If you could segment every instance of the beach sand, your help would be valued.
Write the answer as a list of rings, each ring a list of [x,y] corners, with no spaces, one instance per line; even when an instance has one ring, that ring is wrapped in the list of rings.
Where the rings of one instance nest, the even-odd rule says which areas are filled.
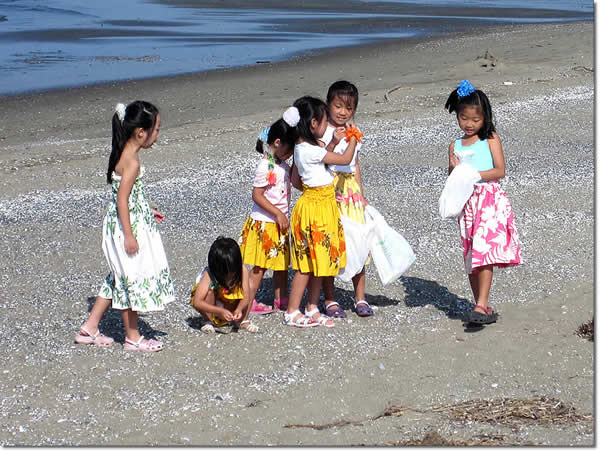
[[[593,318],[594,145],[593,140],[593,22],[507,26],[479,32],[342,49],[307,56],[283,63],[2,98],[0,105],[0,213],[2,268],[0,277],[2,392],[1,445],[346,445],[403,445],[436,433],[447,442],[472,442],[490,445],[594,445],[594,344],[576,335],[577,326]],[[258,155],[253,149],[259,131],[278,117],[299,95],[325,96],[328,84],[340,78],[355,82],[361,94],[356,121],[367,137],[360,158],[366,197],[412,245],[418,259],[399,281],[382,287],[372,264],[367,269],[367,300],[376,307],[375,316],[363,319],[352,313],[332,329],[296,329],[282,325],[280,313],[254,318],[260,334],[203,335],[198,328],[198,315],[187,303],[195,276],[205,264],[208,247],[219,233],[236,238],[251,207],[251,182]],[[160,108],[164,122],[159,143],[142,154],[148,193],[167,217],[160,227],[179,298],[164,311],[140,316],[141,332],[165,341],[165,350],[157,354],[131,354],[122,351],[123,335],[120,313],[109,310],[100,328],[118,342],[110,349],[76,345],[73,340],[108,269],[101,250],[101,219],[110,192],[104,180],[110,144],[110,120],[116,102],[149,99]],[[443,109],[447,94],[464,78],[490,96],[507,163],[503,185],[513,205],[523,246],[524,266],[496,271],[489,302],[501,315],[498,322],[474,333],[465,332],[460,319],[473,307],[456,222],[438,218],[437,202],[446,177],[448,144],[460,134],[455,118]],[[497,416],[483,403],[504,399],[522,404],[521,414]],[[352,286],[336,282],[336,296],[345,309],[351,308]],[[271,274],[256,297],[270,304]],[[472,401],[480,409],[467,411],[461,402]]]

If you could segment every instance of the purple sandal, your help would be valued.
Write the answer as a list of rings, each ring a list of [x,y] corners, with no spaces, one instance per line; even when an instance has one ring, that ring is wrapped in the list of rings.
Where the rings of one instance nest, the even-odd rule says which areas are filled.
[[[374,313],[372,309],[368,303],[364,300],[360,300],[355,303],[355,304],[354,308],[357,315],[361,317],[365,317],[372,316]]]
[[[341,318],[339,319],[347,318],[347,315],[343,309],[341,309],[341,308],[337,302],[334,301],[330,303],[325,305],[325,313],[328,317],[335,318]]]

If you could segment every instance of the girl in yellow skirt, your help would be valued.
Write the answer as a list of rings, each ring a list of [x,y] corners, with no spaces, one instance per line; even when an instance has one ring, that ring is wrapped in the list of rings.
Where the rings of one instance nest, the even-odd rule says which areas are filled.
[[[353,119],[358,103],[358,91],[355,85],[347,81],[335,81],[330,87],[327,94],[328,116],[328,125],[322,140],[326,145],[327,150],[342,154],[348,146],[348,142],[344,138],[346,132],[352,125]],[[365,223],[364,207],[369,203],[364,199],[359,160],[359,151],[362,145],[359,141],[353,158],[348,165],[333,165],[335,196],[340,213],[359,223]],[[365,299],[365,289],[366,279],[364,266],[361,271],[352,278],[355,294],[354,309],[358,316],[365,317],[373,315],[373,310]],[[331,317],[338,318],[347,318],[346,313],[334,299],[334,277],[328,277],[323,280],[326,314]]]
[[[212,333],[216,331],[214,327],[221,327],[233,322],[234,327],[251,332],[257,332],[259,328],[248,320],[251,305],[249,296],[248,273],[244,268],[239,247],[235,240],[220,236],[214,241],[209,250],[208,257],[208,266],[198,276],[191,293],[190,303],[197,311],[201,313],[206,322],[200,329],[206,333]]]
[[[244,264],[252,266],[249,276],[249,295],[252,300],[251,314],[268,314],[277,309],[285,310],[288,304],[287,293],[288,270],[290,261],[289,248],[289,226],[288,213],[290,201],[290,168],[285,161],[292,156],[297,135],[295,127],[297,121],[291,108],[284,113],[282,118],[263,130],[256,144],[256,150],[264,156],[257,165],[252,191],[253,207],[250,215],[246,220],[239,239],[241,253]],[[254,299],[267,268],[273,270],[274,300],[275,309]]]
[[[298,111],[299,119],[297,126],[298,138],[294,151],[294,166],[292,170],[292,180],[298,175],[301,181],[303,193],[296,203],[291,216],[291,237],[290,241],[292,266],[296,271],[292,283],[287,311],[284,315],[284,323],[291,326],[306,327],[321,325],[328,327],[334,327],[334,320],[319,313],[318,304],[319,293],[323,277],[334,276],[346,265],[345,243],[343,230],[334,192],[333,175],[327,164],[348,164],[352,160],[358,139],[354,136],[350,137],[348,147],[343,154],[328,152],[318,141],[323,135],[327,127],[327,105],[321,100],[313,97],[305,96],[295,101],[294,106]],[[310,281],[310,289],[304,316],[299,309],[304,292]]]

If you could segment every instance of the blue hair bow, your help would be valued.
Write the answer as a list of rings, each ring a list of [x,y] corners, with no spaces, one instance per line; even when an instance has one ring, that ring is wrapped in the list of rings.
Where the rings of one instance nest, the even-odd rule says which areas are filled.
[[[467,80],[462,80],[459,84],[457,90],[458,95],[460,98],[468,96],[476,90],[474,86]]]
[[[267,143],[268,139],[268,135],[269,133],[270,127],[266,127],[260,132],[259,137],[259,139],[264,142]]]

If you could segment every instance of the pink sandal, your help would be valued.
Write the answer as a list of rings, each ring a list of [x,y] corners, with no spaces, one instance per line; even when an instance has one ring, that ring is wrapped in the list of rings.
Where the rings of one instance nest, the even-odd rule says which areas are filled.
[[[145,336],[140,336],[139,340],[136,343],[128,338],[125,338],[125,343],[123,347],[124,350],[134,351],[153,352],[157,352],[162,350],[163,346],[162,342],[157,341],[153,339],[147,340],[146,342],[142,342]]]
[[[250,312],[250,314],[259,315],[269,314],[274,312],[275,310],[271,307],[267,305],[260,302],[258,302],[254,298],[253,303]]]
[[[108,347],[113,345],[114,341],[113,339],[102,334],[97,330],[95,334],[93,334],[83,326],[80,329],[80,333],[75,336],[75,342],[81,344],[89,344],[98,346],[103,347]]]

